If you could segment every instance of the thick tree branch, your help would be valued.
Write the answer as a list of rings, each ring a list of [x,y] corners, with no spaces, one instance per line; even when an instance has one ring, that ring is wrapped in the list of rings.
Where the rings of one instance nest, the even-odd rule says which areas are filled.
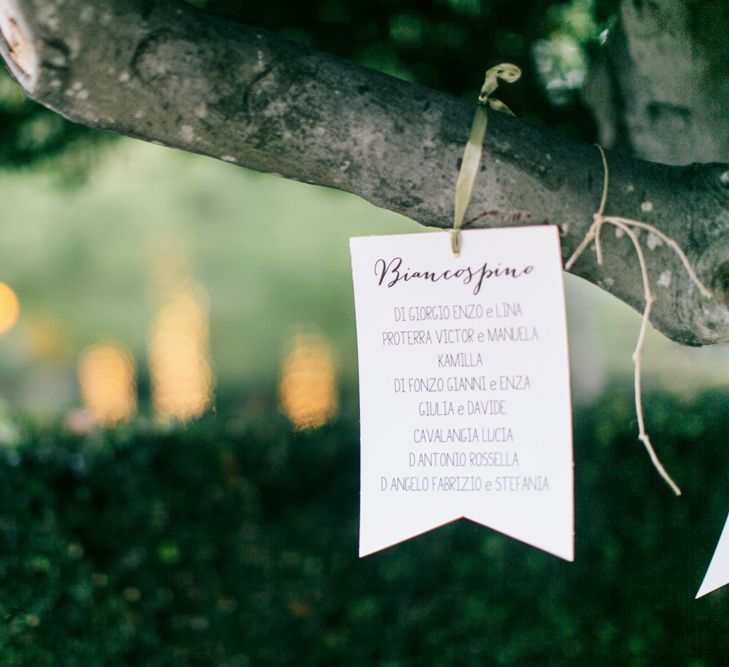
[[[379,206],[404,214],[425,225],[447,228],[451,223],[453,188],[473,109],[469,104],[239,25],[202,14],[183,3],[169,0],[109,0],[101,4],[78,0],[0,0],[0,50],[11,70],[30,96],[76,122],[207,155],[254,169],[356,193]],[[729,164],[713,164],[670,167],[609,153],[611,180],[606,214],[643,219],[678,241],[717,300],[704,299],[686,276],[672,250],[643,235],[656,300],[652,314],[653,326],[683,344],[729,342]],[[482,169],[468,216],[474,226],[560,224],[564,256],[568,257],[587,231],[600,198],[603,168],[596,147],[577,144],[520,120],[492,112]],[[598,268],[592,254],[580,260],[573,271],[641,310],[643,293],[639,267],[629,240],[605,234],[605,264]]]

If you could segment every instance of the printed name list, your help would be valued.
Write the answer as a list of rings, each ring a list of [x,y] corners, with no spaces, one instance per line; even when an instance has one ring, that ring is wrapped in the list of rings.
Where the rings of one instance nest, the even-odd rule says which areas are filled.
[[[573,535],[571,417],[565,317],[559,242],[555,227],[535,227],[464,232],[461,257],[452,257],[447,234],[441,233],[351,239],[359,359],[361,426],[361,488],[360,555],[367,555],[463,516],[571,561],[573,553]]]

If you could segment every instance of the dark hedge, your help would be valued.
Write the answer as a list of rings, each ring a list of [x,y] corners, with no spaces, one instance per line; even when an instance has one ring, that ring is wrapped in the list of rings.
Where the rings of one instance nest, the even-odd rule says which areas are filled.
[[[652,469],[636,437],[631,397],[616,394],[576,414],[576,563],[569,564],[463,520],[363,560],[357,559],[358,444],[355,420],[343,420],[318,432],[295,435],[279,417],[236,420],[217,415],[184,428],[163,431],[141,424],[82,438],[61,431],[27,427],[20,443],[0,447],[0,664],[5,666],[190,665],[616,665],[720,665],[729,657],[729,590],[723,590],[693,601],[729,509],[727,418],[729,393],[706,394],[688,406],[666,396],[650,396],[648,416],[653,438],[667,466],[684,488],[684,498],[676,499]]]

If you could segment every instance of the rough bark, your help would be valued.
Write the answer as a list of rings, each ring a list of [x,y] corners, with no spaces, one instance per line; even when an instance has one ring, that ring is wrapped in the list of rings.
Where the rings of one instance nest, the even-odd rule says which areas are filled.
[[[3,0],[0,49],[11,70],[30,96],[76,122],[211,156],[253,169],[356,193],[376,205],[404,214],[425,225],[447,228],[451,223],[453,187],[473,111],[472,105],[274,37],[263,32],[207,16],[182,3],[165,0],[112,0],[96,5],[87,0]],[[685,345],[729,341],[729,164],[712,164],[672,167],[608,153],[611,175],[607,213],[646,220],[677,240],[717,299],[701,298],[670,249],[643,238],[657,300],[651,317],[655,328]],[[482,167],[468,216],[472,227],[536,224],[559,224],[565,258],[569,256],[587,231],[600,198],[603,168],[596,147],[574,143],[523,121],[492,112]],[[591,252],[578,262],[573,271],[641,310],[643,293],[638,264],[629,240],[605,233],[605,266],[598,267]]]

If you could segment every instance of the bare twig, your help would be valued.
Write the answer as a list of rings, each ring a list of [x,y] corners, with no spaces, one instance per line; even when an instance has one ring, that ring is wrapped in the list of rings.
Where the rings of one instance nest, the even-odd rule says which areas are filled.
[[[654,234],[675,251],[683,265],[690,279],[699,289],[703,296],[711,299],[713,295],[698,277],[685,254],[677,242],[650,224],[622,217],[604,215],[609,183],[609,170],[604,150],[598,145],[603,162],[604,174],[603,190],[599,208],[587,233],[565,265],[565,269],[569,270],[589,246],[594,241],[598,265],[602,265],[603,261],[602,247],[600,237],[604,224],[611,224],[625,233],[630,239],[636,252],[640,268],[645,302],[638,339],[632,356],[634,367],[634,386],[636,413],[639,431],[638,437],[644,445],[656,469],[677,496],[682,494],[680,489],[664,468],[653,447],[645,428],[642,398],[641,371],[642,352],[651,311],[655,298],[651,289],[646,259],[635,229],[644,229]]]

